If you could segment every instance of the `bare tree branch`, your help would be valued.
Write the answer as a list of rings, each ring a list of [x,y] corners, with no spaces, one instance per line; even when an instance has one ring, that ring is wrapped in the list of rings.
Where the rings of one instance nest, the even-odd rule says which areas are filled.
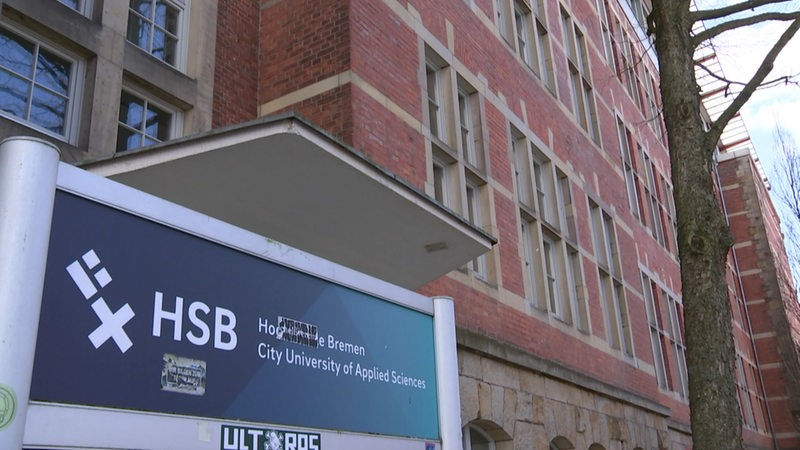
[[[716,9],[694,11],[691,15],[693,22],[718,19],[749,10],[753,10],[760,7],[768,5],[784,3],[792,0],[750,0]]]
[[[769,12],[740,19],[730,20],[703,31],[694,36],[695,47],[701,43],[711,39],[727,31],[767,21],[788,21],[800,18],[800,12],[785,13]]]
[[[751,79],[747,82],[742,90],[720,116],[716,119],[707,133],[707,137],[714,142],[718,141],[724,129],[732,118],[739,112],[742,107],[750,98],[757,88],[761,86],[768,74],[772,71],[775,60],[783,49],[800,28],[800,19],[795,19],[787,28],[764,58],[761,64]]]
[[[747,83],[729,79],[719,74],[709,68],[704,64],[696,61],[694,65],[698,67],[709,76],[718,80],[719,81],[726,83],[726,97],[730,92],[729,88],[732,86],[739,86],[744,87]],[[767,88],[778,85],[790,85],[800,86],[800,82],[796,79],[800,77],[800,74],[795,74],[791,75],[787,75],[762,82],[756,89]]]

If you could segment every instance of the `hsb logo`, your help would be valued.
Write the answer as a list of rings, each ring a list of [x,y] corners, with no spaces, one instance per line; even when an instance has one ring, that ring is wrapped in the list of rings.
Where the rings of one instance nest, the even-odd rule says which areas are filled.
[[[213,334],[213,347],[222,350],[233,350],[237,347],[236,316],[231,310],[220,307],[213,307],[213,318],[209,317],[212,310],[206,303],[195,301],[189,304],[186,313],[191,329],[184,334],[184,298],[176,296],[171,310],[165,307],[163,292],[155,291],[153,303],[152,336],[161,338],[163,322],[172,322],[173,341],[181,341],[185,337],[192,345],[203,346],[210,342]],[[116,311],[112,311],[104,298],[99,294],[113,279],[106,268],[101,266],[101,261],[93,248],[79,258],[69,264],[65,269],[86,300],[93,300],[91,307],[102,323],[87,336],[96,350],[111,338],[122,353],[127,352],[134,344],[123,327],[136,316],[130,304],[126,303]]]

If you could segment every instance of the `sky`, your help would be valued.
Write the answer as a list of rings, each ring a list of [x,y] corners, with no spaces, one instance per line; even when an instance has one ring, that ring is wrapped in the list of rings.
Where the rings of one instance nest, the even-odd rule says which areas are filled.
[[[777,122],[794,136],[795,141],[800,139],[800,86],[792,85],[782,85],[757,91],[743,109],[742,115],[756,151],[764,164],[769,176],[774,159],[773,154],[774,140],[773,135]],[[780,22],[767,22],[762,24],[747,27],[724,33],[714,42],[718,58],[727,78],[739,81],[747,81],[762,60],[764,55],[778,38],[787,24]],[[800,83],[800,34],[799,32],[783,51],[768,79],[786,75],[795,75],[795,79]],[[716,6],[735,3],[731,1],[713,0],[698,0],[700,7]],[[800,2],[793,1],[786,4],[780,9],[800,8]]]

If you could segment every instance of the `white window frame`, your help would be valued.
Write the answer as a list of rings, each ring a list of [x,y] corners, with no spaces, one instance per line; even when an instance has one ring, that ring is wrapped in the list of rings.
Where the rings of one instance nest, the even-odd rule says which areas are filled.
[[[0,28],[3,28],[36,46],[35,54],[42,48],[51,53],[70,62],[71,68],[69,79],[67,102],[64,119],[64,134],[59,134],[25,118],[0,110],[0,116],[7,119],[18,123],[59,140],[75,145],[78,136],[83,90],[83,83],[85,71],[85,61],[65,51],[34,33],[26,29],[11,25],[5,22],[0,22]],[[26,109],[29,109],[32,98],[30,90],[26,99],[27,105]],[[31,83],[31,89],[36,84],[33,78],[26,78],[24,82]],[[37,63],[37,58],[34,54],[33,65]],[[14,77],[20,77],[16,73]]]
[[[590,201],[591,230],[594,242],[601,304],[604,312],[604,321],[606,329],[606,337],[611,347],[621,351],[626,357],[633,358],[634,354],[633,340],[629,313],[619,258],[619,253],[614,221],[597,203]]]
[[[653,351],[654,365],[658,385],[663,389],[669,389],[670,387],[667,378],[667,369],[669,362],[663,344],[666,339],[665,333],[666,331],[660,319],[659,306],[656,302],[656,293],[653,289],[653,281],[646,275],[642,272],[642,286],[647,318],[650,330],[650,334],[651,346]]]
[[[496,450],[495,441],[487,432],[480,427],[474,424],[469,424],[464,427],[462,433],[462,444],[463,450],[478,450],[472,448],[472,432],[476,433],[487,442],[480,444],[485,444],[487,448],[486,450]]]
[[[135,12],[128,3],[128,15],[133,14],[147,21],[151,28],[148,38],[148,48],[143,48],[136,43],[128,40],[128,42],[147,53],[153,58],[179,70],[184,71],[186,67],[188,39],[188,20],[190,13],[188,0],[147,0],[154,3],[157,1],[163,1],[170,6],[178,9],[178,23],[175,35],[176,40],[175,55],[175,62],[170,62],[156,56],[152,53],[152,48],[153,30],[156,26],[161,29],[164,28],[155,24],[151,17],[146,18]],[[126,23],[126,38],[127,36],[129,23]]]
[[[620,147],[623,170],[626,187],[629,206],[633,216],[640,220],[642,216],[639,207],[640,202],[638,190],[636,184],[636,178],[635,165],[631,146],[633,137],[630,131],[624,124],[621,118],[617,117],[618,138]]]
[[[472,180],[467,180],[465,189],[466,209],[467,213],[466,218],[469,222],[479,228],[483,228],[484,224],[483,210],[482,203],[483,203],[482,194],[484,187]],[[488,267],[486,254],[485,253],[478,256],[471,261],[469,267],[476,277],[484,281],[488,281]]]
[[[600,133],[597,110],[594,96],[585,35],[572,18],[568,12],[562,8],[561,13],[567,59],[570,74],[569,78],[573,112],[580,126],[587,131],[595,143],[600,143]]]
[[[152,96],[145,91],[128,85],[124,85],[120,94],[121,97],[123,91],[158,108],[169,114],[171,118],[167,140],[160,141],[156,138],[153,139],[159,142],[164,142],[168,140],[174,139],[182,135],[183,118],[183,112],[177,108]],[[117,135],[121,126],[134,131],[141,136],[153,137],[146,134],[140,130],[135,130],[130,126],[119,121],[119,117],[117,117]],[[124,150],[115,149],[115,153],[123,153],[142,148],[148,145],[142,145],[144,146],[128,148]]]
[[[91,17],[93,9],[93,0],[75,0],[76,4],[76,8],[63,2],[66,0],[55,0],[63,4],[68,8],[77,12],[86,17]]]
[[[511,7],[510,0],[495,0],[494,4],[495,10],[495,19],[499,34],[506,42],[508,44],[514,46],[513,42],[514,38],[513,33],[513,23],[512,19],[513,11]]]
[[[513,155],[520,225],[520,253],[526,285],[526,299],[534,309],[549,313],[555,318],[584,332],[588,330],[588,312],[585,301],[583,275],[576,237],[570,180],[543,151],[516,128],[510,124],[511,151]]]
[[[430,61],[426,61],[426,89],[428,120],[428,127],[432,136],[443,141],[446,129],[444,117],[444,105],[441,68],[435,65]]]
[[[531,16],[532,14],[527,5],[520,0],[514,0],[514,16],[516,40],[516,51],[525,64],[534,69],[534,65],[531,45],[533,41]]]
[[[484,169],[484,153],[482,121],[479,95],[476,89],[470,85],[461,77],[457,75],[457,96],[458,114],[459,142],[461,157],[467,164],[480,171]]]

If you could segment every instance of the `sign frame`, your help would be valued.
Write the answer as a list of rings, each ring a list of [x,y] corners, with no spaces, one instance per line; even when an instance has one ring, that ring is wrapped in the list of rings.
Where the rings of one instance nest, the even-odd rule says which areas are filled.
[[[229,248],[253,256],[433,317],[440,439],[436,440],[397,437],[319,429],[296,429],[320,434],[326,449],[350,448],[368,445],[394,450],[417,449],[456,449],[461,447],[460,424],[460,410],[452,298],[430,298],[350,269],[161,199],[63,163],[58,164],[57,190],[58,189]],[[219,449],[221,431],[230,421],[200,417],[150,412],[127,411],[88,406],[31,402],[28,409],[23,445],[40,447],[71,445],[113,449],[118,448],[139,448],[143,449],[170,448]],[[271,424],[237,422],[234,424],[265,428]],[[175,436],[168,442],[153,442],[154,436]],[[52,423],[73,424],[53,428]],[[100,428],[107,430],[99,436],[95,432]],[[280,428],[288,428],[284,425],[275,425]]]

